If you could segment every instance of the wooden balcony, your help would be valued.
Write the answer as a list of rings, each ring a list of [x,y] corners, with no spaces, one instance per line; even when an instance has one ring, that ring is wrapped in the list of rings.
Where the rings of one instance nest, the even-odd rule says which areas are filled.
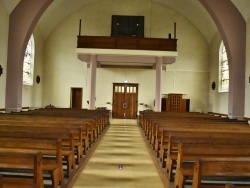
[[[177,51],[177,39],[173,39],[153,38],[141,38],[130,36],[117,36],[113,37],[103,36],[78,36],[77,48],[85,48],[106,49],[117,49],[138,50],[142,50],[163,51]]]

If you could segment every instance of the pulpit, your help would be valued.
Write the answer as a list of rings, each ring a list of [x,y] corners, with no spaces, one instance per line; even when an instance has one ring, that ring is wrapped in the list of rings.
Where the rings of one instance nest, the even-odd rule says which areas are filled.
[[[164,94],[167,96],[163,98],[162,99],[162,107],[161,111],[172,112],[189,112],[190,100],[191,99],[183,99],[183,95],[185,95],[186,94],[170,93],[168,94]]]

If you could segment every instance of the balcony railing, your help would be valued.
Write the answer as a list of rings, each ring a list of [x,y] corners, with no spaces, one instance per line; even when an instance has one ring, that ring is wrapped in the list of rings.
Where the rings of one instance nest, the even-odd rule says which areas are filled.
[[[177,39],[173,39],[153,38],[141,38],[130,36],[118,36],[114,37],[102,36],[78,36],[77,48],[88,48],[109,49],[118,49],[139,50],[143,50],[164,51],[177,51]]]

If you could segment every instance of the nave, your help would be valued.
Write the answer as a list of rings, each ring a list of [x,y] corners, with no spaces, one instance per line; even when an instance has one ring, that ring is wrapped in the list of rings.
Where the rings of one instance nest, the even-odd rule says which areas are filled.
[[[135,120],[119,119],[113,119],[107,131],[96,148],[94,152],[81,173],[77,175],[78,177],[76,181],[71,183],[73,188],[91,187],[114,188],[122,187],[127,188],[133,188],[137,187],[150,188],[154,187],[157,188],[168,187],[168,182],[160,170],[157,170],[156,160],[151,156],[151,152],[148,148],[141,131]],[[119,169],[119,165],[121,165],[121,169]]]

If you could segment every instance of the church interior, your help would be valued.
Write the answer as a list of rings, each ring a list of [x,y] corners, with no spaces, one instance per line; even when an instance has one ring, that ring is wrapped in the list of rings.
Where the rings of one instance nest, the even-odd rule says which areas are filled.
[[[186,123],[195,116],[183,114],[197,114],[196,120],[204,132],[211,132],[201,118],[214,123],[220,129],[226,118],[232,128],[228,128],[230,135],[235,129],[245,140],[236,141],[246,147],[248,130],[246,126],[239,127],[235,125],[247,124],[250,119],[250,38],[250,0],[242,0],[119,0],[46,0],[42,1],[16,0],[0,0],[0,127],[0,143],[3,135],[22,133],[18,127],[23,120],[17,118],[17,123],[11,120],[13,116],[23,112],[23,117],[33,114],[37,119],[30,120],[27,116],[27,125],[36,120],[40,128],[45,120],[38,116],[48,116],[50,110],[54,119],[49,116],[47,121],[59,121],[53,124],[63,123],[59,118],[65,113],[69,124],[77,124],[79,116],[84,116],[84,125],[95,126],[90,134],[87,126],[83,149],[75,150],[76,162],[68,159],[66,163],[78,166],[72,176],[66,177],[67,183],[60,187],[92,187],[99,172],[87,179],[87,174],[94,173],[94,168],[108,168],[113,165],[125,174],[120,185],[116,174],[108,179],[101,179],[97,187],[152,187],[152,183],[158,187],[169,187],[179,184],[165,174],[168,159],[163,159],[165,151],[158,138],[163,138],[164,131],[158,136],[153,134],[161,129],[165,121],[182,119]],[[131,158],[126,158],[122,161],[104,162],[113,156],[122,156],[134,157],[138,164],[150,167],[150,174],[132,173],[143,170],[132,165],[126,165]],[[61,173],[52,180],[55,187],[64,181]],[[37,129],[46,135],[56,128],[48,126],[47,130]],[[129,138],[130,146],[126,146],[121,138]],[[13,123],[13,130],[7,130],[6,126]],[[81,150],[87,159],[81,162]],[[103,153],[114,149],[116,154]],[[196,129],[191,124],[187,130]],[[135,183],[132,176],[139,176]],[[143,143],[140,152],[138,143]],[[167,160],[163,171],[163,161]],[[91,167],[92,162],[99,166]],[[35,111],[39,112],[41,108],[41,114],[37,115]],[[0,157],[3,152],[0,145]],[[148,176],[148,182],[142,179]],[[63,166],[70,171],[70,166]],[[216,118],[212,120],[206,116]],[[71,125],[64,125],[69,129]],[[87,181],[85,185],[80,184]],[[124,150],[120,151],[121,146]]]

